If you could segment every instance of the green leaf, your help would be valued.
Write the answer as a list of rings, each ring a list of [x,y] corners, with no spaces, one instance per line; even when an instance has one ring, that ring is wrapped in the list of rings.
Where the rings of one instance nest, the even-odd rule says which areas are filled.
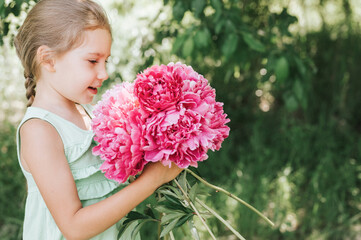
[[[167,201],[163,202],[165,204],[168,202],[174,204],[183,206],[183,204],[181,203],[179,198],[176,198],[170,195],[166,195],[163,197],[165,197]]]
[[[190,231],[194,239],[199,240],[200,240],[199,235],[197,231],[197,230],[194,225],[193,220],[189,221],[188,222],[188,226],[189,224]]]
[[[222,2],[219,0],[211,0],[211,5],[216,11],[220,11],[222,8]]]
[[[293,95],[290,95],[286,96],[285,100],[286,108],[290,111],[292,112],[293,111],[297,110],[298,106],[298,103],[296,99]]]
[[[144,211],[145,214],[151,218],[156,219],[156,217],[151,206],[149,205],[147,205],[146,209]]]
[[[176,194],[178,199],[179,197],[180,199],[184,197],[181,196],[183,196],[179,189],[169,184],[165,184],[167,185],[163,185],[162,187],[158,188],[157,193],[158,191],[162,191],[164,190],[172,192]],[[167,194],[170,195],[172,194]]]
[[[5,0],[0,0],[0,19],[5,19],[6,16],[5,11]],[[0,26],[1,28],[1,23]]]
[[[234,22],[230,19],[227,19],[225,22],[224,29],[225,27],[226,32],[233,33],[231,32],[235,32],[237,31],[237,27],[236,27]]]
[[[173,230],[176,224],[179,220],[181,218],[177,218],[175,219],[168,224],[162,231],[160,235],[160,238],[164,237],[167,234],[172,230]]]
[[[179,184],[186,193],[188,192],[187,189],[188,189],[187,186],[187,182],[186,173],[187,175],[186,171],[183,171],[178,178],[178,180]]]
[[[194,45],[194,43],[192,37],[189,36],[187,40],[185,42],[183,46],[182,53],[183,57],[185,57],[185,58],[191,55],[193,51]]]
[[[170,213],[174,212],[174,209],[170,209],[164,206],[160,205],[159,205],[155,207],[155,210],[159,211],[157,212],[166,213]]]
[[[125,222],[123,224],[118,234],[118,239],[126,240],[131,239],[135,239],[137,234],[138,234],[142,226],[147,222],[153,221],[153,219],[145,219],[141,220],[136,220],[131,222],[127,224],[124,224]]]
[[[165,197],[167,200],[162,203],[166,208],[175,210],[179,210],[185,212],[190,212],[191,210],[187,208],[181,203],[179,199],[175,199],[169,196],[165,195]]]
[[[177,53],[184,43],[185,39],[186,39],[186,35],[181,35],[177,36],[173,44],[172,49],[172,53]]]
[[[304,94],[303,88],[299,80],[296,80],[293,85],[294,92],[298,100],[301,100],[303,98]]]
[[[125,222],[124,220],[123,224],[129,224],[131,222],[138,220],[153,219],[150,216],[146,215],[140,213],[135,211],[131,211],[127,216]]]
[[[118,234],[118,239],[131,239],[133,230],[138,224],[138,222],[136,221],[134,221],[128,224],[122,225]]]
[[[161,224],[163,225],[171,221],[176,218],[179,218],[187,214],[183,213],[185,212],[178,211],[174,211],[174,212],[169,214],[165,214],[161,219]]]
[[[230,33],[226,38],[223,44],[221,49],[224,56],[228,59],[230,58],[230,57],[235,51],[237,47],[238,40],[238,36],[234,33]]]
[[[137,220],[126,219],[123,223],[123,225],[126,225],[131,223],[132,222],[136,221]]]
[[[175,226],[175,228],[182,226],[183,224],[194,216],[196,215],[192,213],[189,213],[189,214],[182,216],[179,220]]]
[[[294,56],[294,59],[298,70],[300,74],[304,77],[305,77],[307,70],[304,64],[300,58],[296,56]]]
[[[12,8],[12,12],[15,16],[19,16],[19,15],[21,11],[21,7],[22,1],[17,0]]]
[[[280,81],[278,82],[283,83],[286,78],[288,77],[289,73],[289,67],[287,59],[283,56],[276,61],[275,68],[275,73],[277,81]]]
[[[138,225],[133,229],[132,234],[130,239],[135,239],[137,234],[138,234],[143,225],[148,221],[140,221],[142,222],[138,223]]]
[[[176,200],[174,201],[177,201],[184,198],[182,197],[184,196],[177,194],[176,195],[173,191],[167,190],[162,190],[161,192],[164,196],[162,197],[170,197],[174,199]]]
[[[2,29],[4,37],[5,35],[6,37],[9,32],[9,29],[10,23],[6,21],[4,21],[3,24],[3,29]]]
[[[192,202],[196,201],[195,200],[196,194],[197,196],[198,183],[195,183],[192,187],[189,192],[189,197]]]
[[[215,14],[213,20],[214,21],[216,22],[219,21],[222,14],[222,4],[221,0],[211,0],[211,5],[215,10]]]
[[[215,33],[218,34],[220,33],[223,28],[223,27],[225,23],[225,21],[223,20],[221,20],[217,22],[215,28]]]
[[[181,199],[182,197],[182,195],[179,195],[169,190],[157,190],[157,193],[160,193],[164,195],[169,195],[174,197],[175,198]]]
[[[144,219],[149,219],[150,217],[141,213],[134,211],[132,211],[128,213],[127,218],[131,220]]]
[[[210,39],[210,33],[208,29],[206,28],[201,29],[203,30],[198,31],[195,35],[195,41],[196,45],[200,48],[204,48],[208,47]]]
[[[242,32],[242,35],[245,42],[250,48],[254,50],[259,52],[263,52],[265,51],[265,47],[258,39],[254,38],[252,34],[244,32]]]
[[[180,22],[183,18],[184,14],[186,10],[186,6],[184,6],[183,1],[176,1],[176,3],[173,7],[173,13],[174,19],[175,19]]]
[[[204,0],[193,0],[191,3],[192,10],[194,11],[195,16],[199,16],[203,11],[206,4],[206,1]]]
[[[298,101],[301,105],[303,109],[306,109],[307,107],[307,98],[305,97],[305,93],[304,88],[299,79],[296,79],[296,80],[293,85],[293,90],[296,97]]]
[[[228,69],[224,78],[224,81],[227,85],[229,82],[231,77],[234,73],[234,70],[232,69]]]

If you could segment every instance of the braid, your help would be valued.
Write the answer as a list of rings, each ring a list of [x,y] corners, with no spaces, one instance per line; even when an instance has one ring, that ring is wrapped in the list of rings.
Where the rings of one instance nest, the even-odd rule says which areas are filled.
[[[36,92],[35,87],[36,89],[36,82],[31,74],[30,75],[26,75],[24,76],[26,80],[25,79],[26,96],[28,100],[27,107],[31,106],[34,100],[34,99]]]

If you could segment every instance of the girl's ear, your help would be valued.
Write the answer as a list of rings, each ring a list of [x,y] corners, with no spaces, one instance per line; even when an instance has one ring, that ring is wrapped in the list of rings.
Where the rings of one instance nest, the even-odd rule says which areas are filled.
[[[55,70],[54,66],[55,60],[54,51],[50,50],[52,49],[45,45],[43,45],[39,47],[37,51],[37,60],[40,66],[44,66],[43,67],[50,72],[55,72]]]

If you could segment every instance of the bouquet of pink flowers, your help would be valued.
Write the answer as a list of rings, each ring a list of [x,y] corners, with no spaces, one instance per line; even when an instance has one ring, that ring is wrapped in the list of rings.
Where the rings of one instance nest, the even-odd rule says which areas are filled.
[[[171,63],[167,65],[153,66],[138,75],[134,83],[122,83],[109,90],[103,95],[102,99],[95,107],[92,125],[95,135],[95,140],[100,144],[93,149],[93,154],[100,156],[104,161],[101,167],[107,178],[122,182],[141,171],[146,163],[159,161],[170,166],[171,162],[182,168],[190,166],[197,167],[198,162],[206,160],[208,150],[219,150],[224,139],[228,137],[230,128],[225,124],[230,121],[223,110],[223,103],[217,102],[215,91],[204,77],[196,72],[189,66],[179,63]]]
[[[133,83],[126,82],[116,85],[105,93],[95,107],[93,112],[95,116],[92,121],[92,126],[98,145],[93,148],[93,154],[98,155],[104,160],[101,168],[107,178],[121,182],[125,182],[130,176],[134,176],[140,172],[148,162],[160,162],[169,167],[172,162],[185,170],[178,178],[174,180],[175,186],[170,184],[163,186],[157,190],[156,195],[160,204],[148,209],[147,215],[136,212],[129,213],[120,233],[125,235],[127,239],[133,239],[142,224],[148,221],[157,222],[165,228],[159,233],[159,238],[172,233],[173,229],[182,225],[187,222],[190,227],[193,238],[198,239],[197,232],[192,222],[193,216],[197,215],[213,239],[216,239],[195,205],[195,201],[224,224],[240,239],[244,239],[232,226],[197,197],[197,184],[191,186],[185,177],[187,172],[209,187],[226,194],[250,208],[271,224],[274,224],[250,205],[223,189],[208,183],[193,172],[188,167],[197,167],[199,162],[208,159],[207,150],[219,150],[224,139],[228,137],[230,129],[226,124],[230,121],[223,110],[223,103],[217,102],[215,91],[204,77],[196,72],[189,66],[179,63],[171,63],[167,65],[153,66],[141,72]],[[153,210],[159,211],[159,219],[154,215]]]

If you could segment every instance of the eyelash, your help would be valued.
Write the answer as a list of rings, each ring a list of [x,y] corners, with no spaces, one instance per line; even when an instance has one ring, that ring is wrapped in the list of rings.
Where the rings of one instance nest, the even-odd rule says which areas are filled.
[[[87,60],[92,64],[98,63],[98,61],[96,60]],[[105,60],[105,63],[108,63],[108,60]]]

